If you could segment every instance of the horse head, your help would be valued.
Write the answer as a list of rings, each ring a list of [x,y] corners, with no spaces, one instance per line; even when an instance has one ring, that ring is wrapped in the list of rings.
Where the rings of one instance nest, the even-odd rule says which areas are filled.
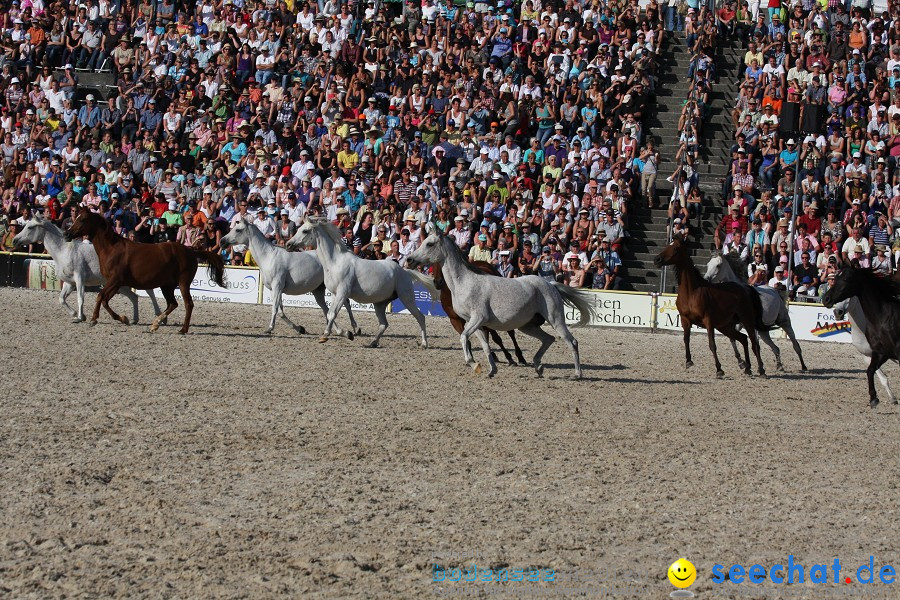
[[[712,282],[716,281],[721,271],[724,259],[720,253],[713,251],[712,256],[707,265],[707,269],[704,278],[708,281]]]
[[[82,208],[77,214],[72,224],[65,234],[65,240],[70,241],[86,236],[92,240],[96,234],[107,229],[108,225],[103,217],[84,208]]]
[[[435,231],[431,233],[419,247],[407,256],[407,268],[417,268],[421,266],[443,262],[446,257],[446,253],[443,247],[446,238],[442,234],[439,228],[435,228]]]
[[[840,270],[835,276],[833,283],[824,295],[822,299],[823,305],[828,308],[833,308],[836,304],[857,294],[861,287],[859,282],[861,269],[851,266]]]
[[[45,219],[41,216],[35,213],[34,217],[25,223],[23,228],[13,239],[13,246],[18,247],[30,244],[43,242],[44,236],[44,227]]]
[[[657,267],[661,267],[665,265],[673,265],[680,259],[687,256],[683,237],[679,234],[674,234],[671,243],[666,246],[654,259],[654,263]]]
[[[312,217],[308,217],[302,225],[298,229],[293,237],[285,245],[286,249],[291,250],[297,250],[316,245],[316,234],[315,230],[321,225],[323,219]]]
[[[851,299],[849,298],[840,301],[836,303],[832,306],[833,313],[836,319],[840,321],[844,320],[849,310]]]
[[[247,228],[250,226],[244,218],[238,218],[233,225],[230,232],[221,238],[221,246],[226,247],[236,245],[247,245],[249,242],[249,232]]]

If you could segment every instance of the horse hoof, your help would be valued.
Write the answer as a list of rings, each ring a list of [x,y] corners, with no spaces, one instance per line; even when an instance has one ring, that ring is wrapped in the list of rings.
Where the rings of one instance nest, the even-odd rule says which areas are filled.
[[[348,330],[346,333],[346,336],[348,340],[353,341],[355,338],[356,337],[353,331]]]
[[[157,321],[150,325],[149,332],[153,333],[153,332],[157,331],[159,327],[159,323]]]
[[[126,326],[130,325],[130,323],[127,317],[123,316],[121,316],[120,320],[122,324],[126,325]]]
[[[361,335],[362,333],[361,328],[359,327],[357,327],[355,332],[352,333],[355,335]]]
[[[480,374],[482,371],[482,367],[480,363],[475,363],[473,367],[473,369],[476,374]]]
[[[97,320],[93,320],[90,322],[90,326],[92,327],[96,326],[97,322]]]
[[[535,367],[535,370],[538,378],[542,378],[543,376],[544,367],[543,365],[539,365]]]
[[[182,329],[177,332],[181,335],[185,335],[187,332],[187,330]]]
[[[724,377],[724,371],[721,370],[721,369],[716,372],[716,378],[719,379],[723,379]]]
[[[377,341],[373,341],[367,346],[370,348],[376,348],[378,347],[378,343]]]
[[[274,328],[268,328],[264,330],[265,335],[266,334],[270,334],[273,332]]]
[[[768,377],[766,372],[764,371],[759,371],[758,373],[758,377],[763,379],[767,379]]]
[[[306,333],[306,329],[305,328],[301,326],[297,326],[296,329],[297,333],[303,335],[307,334]]]
[[[780,373],[784,373],[785,371],[785,369],[783,365],[782,364],[778,364],[776,367],[776,371]]]
[[[319,343],[323,343],[327,342],[329,338],[327,336],[323,336],[318,339]]]
[[[806,373],[808,372],[808,369],[804,364],[801,369],[801,372]]]
[[[686,361],[685,366],[686,369],[689,369],[693,367],[694,365],[695,364],[691,361]]]
[[[871,397],[869,404],[870,404],[870,408],[873,409],[877,407],[880,401],[877,397],[873,397],[872,399]]]

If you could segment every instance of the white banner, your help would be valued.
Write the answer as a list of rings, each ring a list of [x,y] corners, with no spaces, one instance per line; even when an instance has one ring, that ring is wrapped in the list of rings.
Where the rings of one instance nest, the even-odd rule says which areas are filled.
[[[589,326],[610,327],[621,327],[650,328],[653,316],[653,297],[645,293],[598,291],[589,290],[581,290],[588,293],[597,314],[589,322]],[[577,323],[581,316],[576,309],[566,306],[566,319],[569,324]]]
[[[793,329],[798,340],[841,342],[848,343],[852,342],[851,327],[848,320],[838,321],[834,316],[833,311],[819,304],[791,303],[788,307]]]
[[[33,289],[45,289],[58,291],[62,289],[62,282],[57,278],[56,267],[54,260],[34,258],[30,258],[25,261],[26,267],[26,287]]]
[[[233,303],[255,304],[259,303],[259,270],[251,268],[225,267],[225,273],[227,288],[221,288],[212,280],[208,276],[206,265],[200,265],[191,286],[191,296],[194,301],[222,302]],[[159,302],[164,303],[163,297],[160,290],[156,288],[154,292]],[[138,295],[147,296],[146,291],[138,290]],[[176,287],[175,294],[180,297],[180,292]]]
[[[656,328],[664,330],[683,331],[680,316],[675,304],[677,296],[669,294],[665,294],[656,297]],[[706,332],[705,328],[700,327],[696,324],[691,328],[695,332]]]
[[[305,294],[292,296],[283,293],[282,301],[284,307],[308,308],[319,309],[312,292]],[[374,306],[371,304],[362,304],[355,301],[351,300],[351,307],[353,311],[364,312],[374,312]],[[268,287],[263,286],[262,302],[264,305],[271,306],[273,302],[273,297],[271,291]],[[333,295],[331,292],[326,290],[325,297],[326,304],[330,307],[332,303]]]

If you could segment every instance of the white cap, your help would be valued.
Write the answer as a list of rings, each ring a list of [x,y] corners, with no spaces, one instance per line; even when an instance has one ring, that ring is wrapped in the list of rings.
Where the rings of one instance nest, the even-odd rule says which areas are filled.
[[[86,100],[91,101],[92,101],[95,99],[93,95],[94,94],[89,94],[86,96]]]
[[[177,207],[177,203],[174,201],[169,201],[168,205],[168,209],[171,210],[175,210]]]
[[[16,83],[20,83],[20,81],[18,77],[14,77],[10,80],[10,84]]]

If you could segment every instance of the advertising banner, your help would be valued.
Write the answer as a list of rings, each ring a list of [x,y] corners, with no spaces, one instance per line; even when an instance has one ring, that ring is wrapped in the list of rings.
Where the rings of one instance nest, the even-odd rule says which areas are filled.
[[[664,330],[682,331],[681,319],[675,304],[676,299],[676,295],[670,294],[664,294],[656,297],[656,306],[655,310],[656,322],[656,328]],[[705,332],[704,328],[694,325],[692,330],[696,332]]]
[[[838,321],[834,316],[833,311],[820,304],[792,303],[789,306],[789,312],[794,332],[798,340],[842,342],[847,343],[852,342],[851,327],[848,320]],[[781,332],[780,337],[787,337]]]
[[[299,295],[291,295],[283,294],[282,301],[284,307],[307,308],[320,309],[312,293]],[[372,304],[362,304],[351,300],[351,307],[353,311],[366,312],[373,312],[374,308]],[[273,297],[270,289],[263,285],[262,298],[262,304],[271,306],[273,302]],[[333,300],[333,296],[330,291],[326,290],[325,295],[326,304],[330,307]]]
[[[61,290],[63,282],[57,279],[55,263],[51,260],[47,259],[25,259],[26,281],[26,287],[32,289]]]
[[[654,310],[652,295],[640,292],[617,292],[584,290],[591,299],[596,312],[588,325],[603,327],[620,327],[651,328]],[[579,322],[580,315],[576,309],[566,306],[565,313],[567,323],[572,324]]]
[[[254,268],[226,267],[225,272],[227,287],[222,288],[209,278],[206,265],[200,265],[191,286],[191,294],[194,301],[254,304],[259,303],[259,271]],[[162,301],[162,295],[159,290],[155,290],[156,297]],[[147,296],[145,291],[137,290],[138,295]],[[180,296],[180,292],[176,288],[176,295]]]
[[[423,315],[428,316],[447,317],[446,313],[443,309],[439,299],[432,300],[430,292],[420,282],[414,282],[414,290],[417,307]],[[400,300],[395,300],[391,305],[391,313],[409,314],[409,312]]]

